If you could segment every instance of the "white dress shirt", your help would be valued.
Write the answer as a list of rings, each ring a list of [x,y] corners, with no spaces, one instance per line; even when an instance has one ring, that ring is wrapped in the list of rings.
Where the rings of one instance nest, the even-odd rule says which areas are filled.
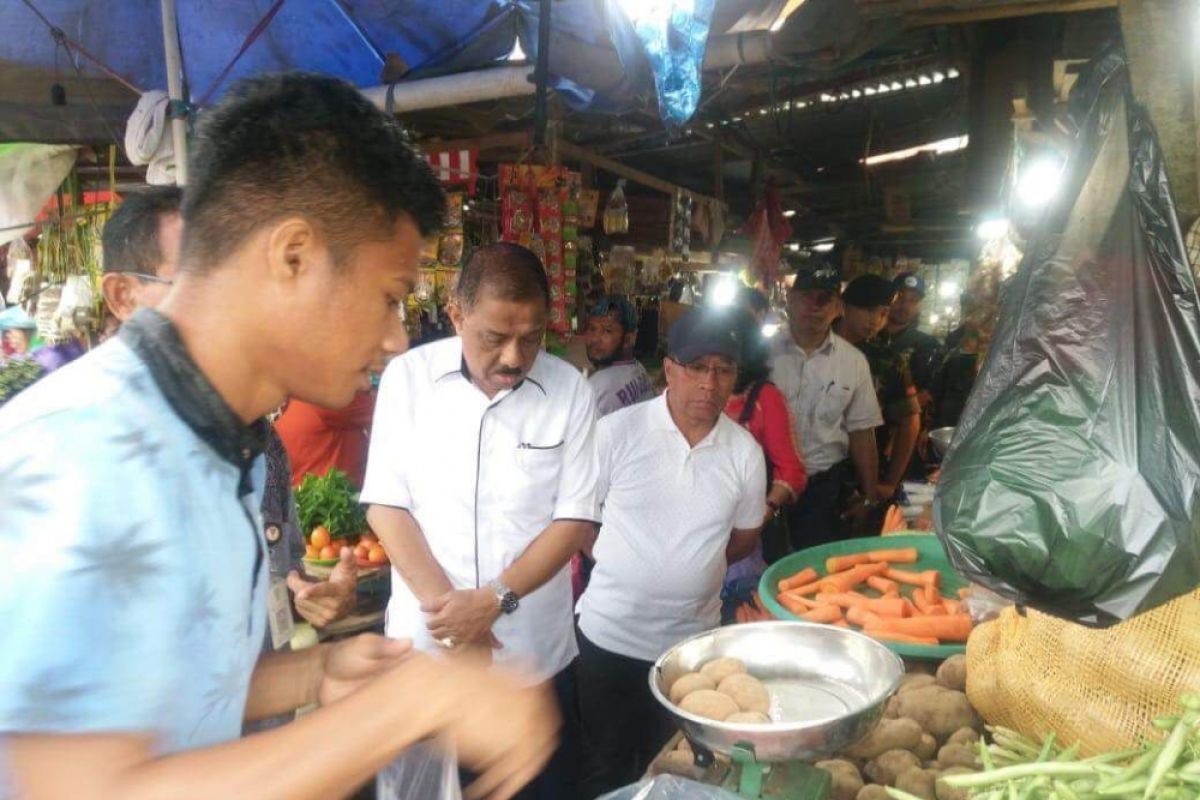
[[[849,451],[849,433],[880,427],[883,422],[868,362],[861,351],[831,331],[827,340],[810,355],[805,353],[785,331],[776,341],[771,361],[771,379],[785,396],[794,421],[799,429],[802,454],[810,476],[823,472],[845,459]]]
[[[512,390],[502,391],[490,400],[465,374],[460,337],[454,337],[419,347],[394,360],[383,372],[361,502],[407,509],[420,526],[434,556],[456,590],[481,587],[500,576],[555,519],[599,521],[596,493],[595,408],[592,390],[577,370],[545,352],[539,354],[527,378]],[[565,568],[521,601],[518,611],[499,617],[492,630],[504,647],[493,652],[495,663],[520,668],[537,681],[546,680],[567,666],[577,654],[571,609],[572,595],[569,569]],[[418,601],[394,569],[386,627],[389,637],[412,638],[417,649],[436,650]]]
[[[722,413],[710,434],[692,448],[671,418],[665,395],[607,415],[597,426],[597,447],[600,465],[599,493],[602,504],[602,526],[593,551],[596,561],[589,584],[579,604],[581,630],[596,646],[621,655],[649,662],[686,637],[720,625],[720,593],[726,569],[726,550],[733,529],[751,530],[761,527],[765,511],[765,461],[761,448],[749,433]]]

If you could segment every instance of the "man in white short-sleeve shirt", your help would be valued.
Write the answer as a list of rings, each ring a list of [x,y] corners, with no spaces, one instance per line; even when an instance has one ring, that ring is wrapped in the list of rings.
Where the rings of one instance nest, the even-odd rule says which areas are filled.
[[[722,413],[732,391],[743,346],[733,314],[694,309],[679,320],[670,330],[667,361],[663,362],[669,390],[658,398],[611,414],[598,424],[597,447],[600,464],[599,496],[602,503],[602,524],[592,551],[596,561],[589,586],[579,603],[579,694],[586,749],[584,797],[594,797],[635,780],[671,733],[671,726],[650,693],[646,679],[653,662],[667,649],[689,636],[719,626],[721,585],[728,565],[748,555],[756,546],[765,510],[765,459],[754,437]]]
[[[370,505],[369,518],[395,569],[387,622],[388,636],[412,639],[418,649],[456,653],[475,651],[524,674],[529,685],[553,680],[567,724],[562,746],[547,770],[521,797],[573,797],[572,714],[574,641],[569,561],[590,536],[597,520],[594,398],[584,378],[573,367],[541,350],[548,315],[549,289],[540,261],[527,248],[497,243],[475,251],[461,273],[450,314],[459,335],[412,350],[391,362],[382,377],[361,501]]]
[[[868,362],[861,352],[832,331],[832,324],[842,313],[839,275],[834,268],[824,265],[798,274],[788,296],[790,335],[779,337],[771,361],[771,378],[784,395],[800,433],[802,455],[809,472],[808,487],[799,501],[787,508],[789,532],[796,550],[845,537],[847,531],[840,514],[848,508],[840,502],[845,488],[857,478],[861,500],[856,501],[857,510],[876,500],[878,461],[875,430],[883,422]]]

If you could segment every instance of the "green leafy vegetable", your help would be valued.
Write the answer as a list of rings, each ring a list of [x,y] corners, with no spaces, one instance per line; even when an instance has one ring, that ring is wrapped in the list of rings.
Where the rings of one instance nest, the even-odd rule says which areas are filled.
[[[365,510],[358,502],[357,491],[345,472],[332,468],[323,478],[311,474],[307,475],[295,493],[299,520],[303,534],[307,537],[316,526],[323,525],[329,530],[332,539],[343,539],[355,537],[366,530]]]
[[[43,376],[44,370],[40,363],[32,359],[24,358],[15,358],[7,361],[0,361],[0,405],[4,404],[18,393],[34,383]]]

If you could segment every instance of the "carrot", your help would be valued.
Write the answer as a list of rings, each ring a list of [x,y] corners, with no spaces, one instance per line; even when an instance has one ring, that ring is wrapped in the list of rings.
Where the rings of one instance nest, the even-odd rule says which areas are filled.
[[[814,582],[790,589],[779,594],[788,594],[794,596],[806,596],[815,594],[819,591],[820,581]]]
[[[921,572],[916,572],[893,569],[887,569],[885,573],[887,578],[897,582],[912,585],[921,586],[932,585],[935,587],[940,587],[941,577],[940,573],[936,570],[928,570]]]
[[[848,609],[858,608],[881,616],[900,617],[905,615],[906,608],[903,600],[899,598],[869,598],[853,592],[829,594],[818,593],[816,599],[818,603],[832,605]]]
[[[827,593],[819,592],[814,598],[818,604],[827,605],[833,605],[845,608],[856,606],[864,603],[869,599],[864,596],[856,592],[850,591],[837,593]]]
[[[816,606],[803,598],[794,597],[788,594],[778,596],[778,601],[783,607],[796,616],[801,616],[812,610]]]
[[[878,617],[861,606],[854,606],[846,610],[845,615],[845,619],[850,623],[862,627],[867,625],[870,618],[878,619]]]
[[[780,593],[794,589],[816,581],[820,577],[816,570],[810,567],[807,567],[799,572],[785,579],[778,582],[778,589]]]
[[[894,581],[882,576],[872,576],[867,578],[866,582],[869,587],[876,590],[885,595],[894,592],[898,592],[898,584]]]
[[[827,577],[818,582],[819,590],[825,592],[844,592],[854,588],[870,577],[879,574],[887,569],[887,564],[860,564],[850,569]]]
[[[918,550],[914,547],[909,547],[905,548],[885,549],[869,551],[865,554],[870,562],[878,563],[882,562],[912,564],[917,562],[919,558]]]
[[[846,620],[842,619],[836,621],[831,624],[836,627],[849,629],[851,626]]]
[[[902,598],[905,606],[905,617],[919,616],[919,610],[912,601],[910,598]]]
[[[832,623],[842,619],[843,618],[841,609],[835,606],[827,605],[816,608],[800,615],[802,619],[813,622]]]
[[[863,564],[870,563],[871,559],[867,553],[858,553],[832,557],[828,558],[825,563],[827,574],[831,575],[851,569],[853,567]]]
[[[950,598],[943,598],[942,604],[949,614],[953,614],[964,613],[963,610],[961,601]]]
[[[910,636],[933,637],[939,640],[965,642],[971,633],[972,624],[970,616],[965,614],[947,615],[925,615],[907,618],[883,618],[871,628],[890,633],[906,634]]]
[[[931,637],[920,637],[880,630],[876,628],[872,628],[864,631],[868,635],[878,639],[900,643],[912,644],[930,646],[935,646],[939,644],[939,639]]]
[[[967,586],[959,589],[957,593],[959,599],[964,600],[969,596],[970,590]]]
[[[922,586],[916,588],[912,593],[912,601],[921,614],[926,615],[930,614],[937,606],[931,599],[928,587]]]

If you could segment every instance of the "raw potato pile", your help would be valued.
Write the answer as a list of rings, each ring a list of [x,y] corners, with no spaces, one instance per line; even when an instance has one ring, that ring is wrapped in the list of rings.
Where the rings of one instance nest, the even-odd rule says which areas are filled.
[[[866,738],[842,753],[840,758],[819,762],[815,766],[830,772],[833,778],[832,800],[888,800],[887,787],[892,787],[922,800],[966,800],[966,792],[946,785],[942,777],[974,770],[982,723],[965,696],[965,656],[959,655],[945,661],[935,675],[906,674],[897,693],[889,702],[883,720]]]
[[[668,693],[670,700],[683,710],[700,717],[723,722],[750,724],[769,724],[770,695],[765,686],[756,678],[748,674],[744,662],[735,658],[719,658],[705,664],[699,671],[683,675],[672,684]]]

